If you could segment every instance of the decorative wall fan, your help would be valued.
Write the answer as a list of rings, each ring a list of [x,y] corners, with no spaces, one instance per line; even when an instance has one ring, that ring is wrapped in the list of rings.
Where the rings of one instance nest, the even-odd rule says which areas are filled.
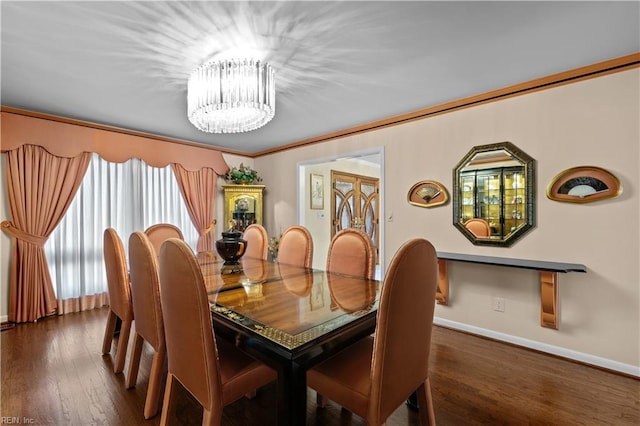
[[[567,169],[562,172],[553,178],[547,188],[547,197],[552,200],[556,201],[576,203],[586,203],[619,196],[622,192],[622,187],[619,181],[613,174],[602,168],[594,166],[581,166]]]
[[[407,201],[412,205],[429,208],[442,205],[447,203],[449,199],[449,195],[445,187],[441,183],[434,181],[426,180],[414,184],[409,191],[407,197]]]

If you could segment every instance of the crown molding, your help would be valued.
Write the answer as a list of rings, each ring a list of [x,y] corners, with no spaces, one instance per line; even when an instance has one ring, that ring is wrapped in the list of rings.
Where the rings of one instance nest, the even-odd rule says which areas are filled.
[[[368,123],[294,142],[277,147],[253,153],[163,136],[95,123],[5,106],[0,106],[0,111],[86,127],[154,139],[165,142],[196,146],[219,151],[225,153],[254,158],[314,144],[322,143],[354,135],[381,129],[481,105],[556,87],[640,67],[640,51],[632,54],[536,79],[477,95]]]

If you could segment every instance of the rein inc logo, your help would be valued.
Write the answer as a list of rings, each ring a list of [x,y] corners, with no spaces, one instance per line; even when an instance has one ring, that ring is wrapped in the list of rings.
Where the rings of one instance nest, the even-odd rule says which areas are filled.
[[[0,424],[33,424],[35,423],[35,419],[28,417],[15,417],[4,416],[0,417]]]

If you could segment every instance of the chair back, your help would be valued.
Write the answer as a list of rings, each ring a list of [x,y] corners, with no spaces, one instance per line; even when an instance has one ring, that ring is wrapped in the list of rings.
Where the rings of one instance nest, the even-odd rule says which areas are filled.
[[[168,371],[195,397],[205,410],[219,412],[222,408],[222,389],[216,344],[213,332],[211,314],[203,277],[195,257],[191,249],[184,241],[175,238],[171,238],[162,245],[159,258],[160,270],[160,291],[164,321],[168,361]]]
[[[243,231],[243,238],[247,243],[247,247],[244,256],[249,257],[262,259],[266,260],[268,255],[268,235],[264,227],[259,224],[251,224]]]
[[[369,279],[373,278],[375,271],[375,255],[371,241],[367,234],[354,228],[345,228],[334,235],[329,245],[326,268],[327,271],[356,276],[361,276]]]
[[[489,224],[485,219],[479,218],[473,218],[467,220],[463,225],[478,238],[487,238],[491,236],[491,228]]]
[[[310,268],[313,260],[313,243],[312,236],[306,227],[294,225],[287,228],[280,238],[278,249],[278,263],[293,265]]]
[[[165,223],[161,223],[150,226],[144,232],[148,237],[153,247],[157,256],[159,254],[160,248],[163,242],[169,238],[176,238],[184,240],[183,234],[180,229],[176,226],[172,224]]]
[[[150,240],[145,233],[137,231],[131,234],[129,241],[129,254],[131,289],[132,300],[135,319],[135,331],[156,350],[164,348],[165,344],[164,326],[161,306],[157,256]]]
[[[114,228],[108,228],[104,230],[103,239],[103,253],[106,272],[108,289],[110,304],[110,309],[120,318],[124,321],[133,318],[133,314],[128,268],[126,261],[125,250],[121,239]]]
[[[436,250],[426,239],[413,239],[404,244],[397,252],[392,260],[385,277],[380,298],[374,340],[369,408],[369,424],[379,424],[401,405],[413,391],[426,381],[428,377],[432,327],[438,274]]]

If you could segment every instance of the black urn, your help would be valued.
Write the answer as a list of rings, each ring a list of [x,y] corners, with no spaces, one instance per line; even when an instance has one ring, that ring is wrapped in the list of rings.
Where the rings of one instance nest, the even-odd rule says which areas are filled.
[[[216,248],[219,255],[225,260],[224,265],[237,265],[240,259],[245,252],[247,247],[247,242],[242,237],[242,233],[236,230],[226,232],[222,232],[222,238],[216,241]]]

